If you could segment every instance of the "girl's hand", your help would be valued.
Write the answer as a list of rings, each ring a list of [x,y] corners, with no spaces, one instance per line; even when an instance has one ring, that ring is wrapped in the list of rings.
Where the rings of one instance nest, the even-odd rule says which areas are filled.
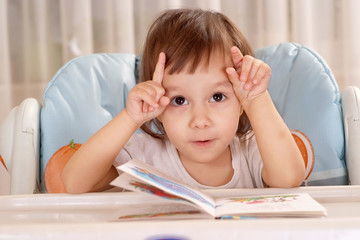
[[[232,82],[234,91],[239,100],[243,107],[257,97],[266,91],[271,77],[271,68],[267,64],[260,60],[248,55],[243,56],[241,52],[238,48],[234,46],[231,49],[232,60],[235,68],[227,68],[226,71],[231,82]]]
[[[137,84],[129,93],[127,100],[126,112],[135,123],[141,125],[145,122],[154,118],[155,118],[161,114],[169,103],[170,102],[169,98],[165,96],[165,90],[162,86],[163,76],[164,78],[165,64],[166,58],[165,54],[161,52],[158,59],[153,76],[153,79],[148,81]]]

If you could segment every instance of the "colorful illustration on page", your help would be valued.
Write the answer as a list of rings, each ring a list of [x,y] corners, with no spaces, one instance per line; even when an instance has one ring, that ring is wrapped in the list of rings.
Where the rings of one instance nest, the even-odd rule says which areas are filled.
[[[129,184],[139,189],[143,192],[145,192],[153,194],[163,198],[175,200],[181,200],[188,201],[184,199],[174,195],[167,193],[164,191],[152,185],[137,181],[133,181],[129,183]]]
[[[185,196],[184,195],[197,200],[212,207],[213,207],[211,203],[195,192],[190,189],[186,188],[186,187],[166,179],[158,176],[144,169],[135,166],[131,168],[136,174],[145,178],[151,181],[168,189],[170,189],[183,196]]]
[[[286,195],[268,196],[242,197],[238,197],[228,198],[227,201],[228,199],[227,203],[233,203],[250,204],[254,204],[273,203],[277,203],[293,201],[297,199],[298,195],[294,194],[289,194],[291,195]],[[216,206],[218,207],[222,205],[223,204]]]

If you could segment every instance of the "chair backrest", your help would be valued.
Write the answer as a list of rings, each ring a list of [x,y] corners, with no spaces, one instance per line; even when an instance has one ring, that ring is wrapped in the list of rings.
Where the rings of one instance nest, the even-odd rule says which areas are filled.
[[[282,43],[265,48],[256,50],[256,56],[260,59],[269,64],[272,69],[272,77],[268,88],[271,96],[279,112],[290,129],[299,130],[307,136],[313,146],[314,152],[314,167],[307,181],[307,185],[339,185],[348,184],[348,178],[345,161],[345,146],[342,113],[339,90],[337,84],[331,71],[323,59],[314,51],[304,46],[293,43]]]
[[[314,150],[314,163],[312,171],[307,181],[307,185],[329,185],[348,184],[348,179],[344,159],[344,135],[339,90],[331,72],[321,57],[311,50],[298,44],[290,43],[284,43],[257,50],[256,55],[272,67],[272,77],[269,87],[269,91],[278,110],[290,129],[300,131],[303,136],[311,142]],[[94,54],[74,59],[61,68],[50,82],[44,94],[44,106],[41,112],[41,168],[42,190],[45,191],[43,179],[46,165],[50,158],[57,150],[66,145],[73,139],[77,143],[82,143],[110,120],[125,107],[127,94],[136,83],[137,61],[135,55],[123,54]]]
[[[60,69],[49,83],[44,93],[43,100],[44,105],[41,114],[41,156],[40,160],[41,166],[41,183],[42,191],[45,192],[44,177],[45,168],[50,158],[57,150],[66,145],[73,139],[75,143],[83,143],[93,134],[110,120],[125,107],[127,95],[130,89],[135,85],[136,57],[130,54],[94,54],[76,58],[70,61]]]
[[[344,124],[345,146],[345,150],[346,156],[345,156],[349,177],[349,183],[353,185],[360,185],[360,159],[359,150],[358,146],[360,146],[360,89],[355,86],[348,86],[341,92],[341,101],[343,113]]]

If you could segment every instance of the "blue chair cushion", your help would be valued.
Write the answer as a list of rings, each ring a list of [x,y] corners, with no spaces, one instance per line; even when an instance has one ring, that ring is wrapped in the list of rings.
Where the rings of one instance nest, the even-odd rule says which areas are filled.
[[[283,43],[256,50],[255,55],[260,59],[267,63],[272,69],[272,76],[268,89],[277,109],[290,129],[300,131],[306,135],[312,144],[314,151],[315,160],[313,169],[307,181],[307,185],[339,185],[348,184],[348,178],[344,158],[344,136],[342,114],[339,89],[331,71],[323,59],[314,51],[304,46],[293,43]]]
[[[127,96],[129,91],[135,84],[136,56],[129,54],[93,54],[76,58],[70,61],[59,70],[48,84],[43,97],[43,108],[41,112],[41,138],[40,175],[42,192],[45,192],[44,181],[44,174],[46,166],[51,156],[61,147],[68,144],[73,138],[76,143],[83,143],[92,135],[115,116],[125,107]]]

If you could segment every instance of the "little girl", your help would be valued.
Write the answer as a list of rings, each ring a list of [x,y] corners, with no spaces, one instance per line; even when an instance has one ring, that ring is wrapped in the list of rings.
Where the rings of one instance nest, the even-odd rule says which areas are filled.
[[[145,44],[142,58],[141,81],[129,92],[126,108],[88,140],[82,146],[69,161],[63,172],[63,182],[68,192],[73,193],[104,190],[110,187],[109,183],[119,174],[115,167],[135,158],[150,164],[172,176],[199,188],[248,188],[275,187],[298,187],[303,181],[305,170],[303,159],[290,132],[274,106],[267,89],[271,74],[271,69],[267,64],[255,58],[253,51],[245,38],[233,23],[221,13],[211,11],[183,9],[165,11],[151,26]],[[133,134],[141,127],[143,133]]]

